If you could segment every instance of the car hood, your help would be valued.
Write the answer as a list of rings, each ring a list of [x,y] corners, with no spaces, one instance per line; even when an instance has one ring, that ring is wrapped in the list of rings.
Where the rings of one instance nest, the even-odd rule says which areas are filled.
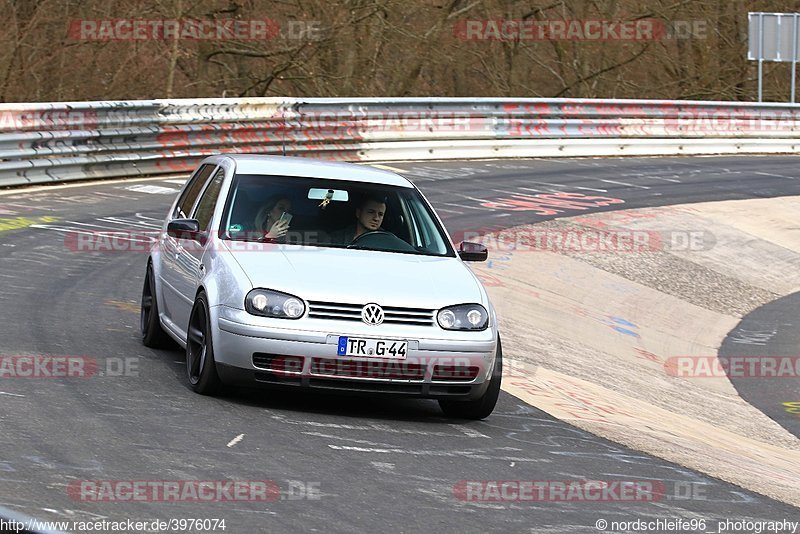
[[[359,304],[374,302],[384,306],[414,307],[435,309],[450,305],[465,303],[480,303],[488,307],[485,292],[472,271],[458,258],[422,256],[387,252],[330,248],[298,248],[287,246],[276,246],[267,251],[229,252],[240,266],[254,287],[267,288],[292,294],[306,300]]]

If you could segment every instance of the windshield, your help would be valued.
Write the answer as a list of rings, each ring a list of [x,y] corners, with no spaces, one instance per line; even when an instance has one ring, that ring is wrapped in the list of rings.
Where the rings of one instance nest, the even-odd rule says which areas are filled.
[[[234,178],[220,227],[222,239],[275,242],[291,246],[296,245],[375,250],[436,256],[456,256],[444,231],[420,193],[414,188],[357,182],[312,178],[238,174]]]

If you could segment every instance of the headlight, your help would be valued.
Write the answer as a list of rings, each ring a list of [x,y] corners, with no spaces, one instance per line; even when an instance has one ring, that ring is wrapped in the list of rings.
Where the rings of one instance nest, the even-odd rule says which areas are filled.
[[[438,324],[444,329],[449,330],[483,330],[487,328],[489,319],[488,314],[485,308],[478,304],[464,304],[462,305],[450,306],[439,311],[437,315]]]
[[[265,289],[254,289],[247,294],[245,301],[245,308],[249,313],[261,316],[277,318],[296,319],[301,317],[305,312],[305,305],[302,300],[297,297],[287,294]]]

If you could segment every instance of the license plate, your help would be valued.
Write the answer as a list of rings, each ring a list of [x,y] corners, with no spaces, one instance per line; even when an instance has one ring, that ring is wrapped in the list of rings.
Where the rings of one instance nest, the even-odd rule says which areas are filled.
[[[362,338],[355,338],[344,336],[340,336],[338,346],[338,356],[345,356],[374,357],[382,358],[405,359],[407,354],[407,341],[397,340],[386,340]]]

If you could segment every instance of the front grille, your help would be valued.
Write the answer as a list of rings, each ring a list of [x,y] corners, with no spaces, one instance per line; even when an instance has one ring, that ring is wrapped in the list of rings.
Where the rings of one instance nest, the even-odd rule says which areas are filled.
[[[379,361],[358,361],[321,358],[313,358],[311,364],[311,373],[316,375],[361,378],[383,379],[420,380],[424,378],[426,366],[421,364],[406,363],[402,361],[395,362]]]
[[[360,323],[363,304],[329,303],[331,302],[309,301],[309,310],[308,317],[329,320],[356,321]],[[416,308],[388,307],[383,307],[384,315],[384,324],[395,324],[415,326],[434,326],[434,310]]]

